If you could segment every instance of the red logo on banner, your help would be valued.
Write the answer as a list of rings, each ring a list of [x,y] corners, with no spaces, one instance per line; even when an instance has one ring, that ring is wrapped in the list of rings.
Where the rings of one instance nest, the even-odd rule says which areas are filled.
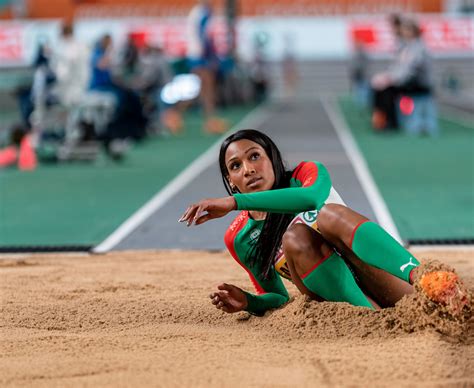
[[[11,62],[21,61],[23,58],[22,33],[22,28],[17,26],[9,27],[11,26],[0,26],[0,61]]]
[[[139,45],[150,44],[162,47],[165,53],[173,57],[177,57],[186,55],[187,44],[186,29],[186,19],[168,21],[162,21],[158,24],[147,24],[139,26],[131,26],[130,33],[137,38]],[[218,54],[224,54],[228,52],[227,32],[227,28],[223,20],[217,18],[212,24],[210,32],[217,50]]]
[[[383,20],[365,20],[363,21],[355,21],[349,24],[349,30],[352,41],[362,43],[366,49],[372,52],[392,52],[395,48],[395,40],[390,25]]]

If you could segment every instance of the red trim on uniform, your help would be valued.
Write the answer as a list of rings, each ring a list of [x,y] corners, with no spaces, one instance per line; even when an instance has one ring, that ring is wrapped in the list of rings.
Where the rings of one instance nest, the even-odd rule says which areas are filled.
[[[308,187],[313,185],[317,181],[318,175],[318,165],[313,162],[301,162],[293,172],[292,177],[298,180],[302,183],[302,187]]]
[[[309,270],[300,277],[302,279],[306,278],[309,274],[313,272],[316,268],[329,258],[331,257],[334,252],[335,251],[331,251],[328,255],[322,258],[312,266],[310,270]]]
[[[303,166],[305,162],[301,162],[293,171],[292,175],[293,179],[294,177],[295,179],[299,172],[299,171]]]
[[[248,211],[242,211],[239,215],[231,224],[227,230],[224,237],[224,241],[228,249],[232,256],[237,262],[248,274],[252,283],[256,290],[258,295],[265,294],[265,291],[260,285],[254,276],[248,268],[241,262],[236,253],[234,243],[236,237],[246,224],[249,216]]]
[[[369,221],[367,220],[363,220],[359,222],[353,230],[352,233],[351,238],[349,244],[349,248],[352,249],[352,246],[355,235],[356,230],[364,223]]]
[[[414,273],[413,270],[418,267],[415,267],[410,270],[409,279],[409,283],[413,285],[414,283],[413,277]]]

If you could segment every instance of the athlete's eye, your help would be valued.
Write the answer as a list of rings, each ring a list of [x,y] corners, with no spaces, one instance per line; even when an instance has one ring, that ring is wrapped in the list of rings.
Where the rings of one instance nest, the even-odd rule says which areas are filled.
[[[230,168],[231,170],[235,170],[239,168],[240,166],[241,165],[237,162],[233,162],[232,164],[231,162]]]
[[[260,158],[260,154],[257,152],[253,153],[252,153],[250,157],[251,160],[258,160]]]

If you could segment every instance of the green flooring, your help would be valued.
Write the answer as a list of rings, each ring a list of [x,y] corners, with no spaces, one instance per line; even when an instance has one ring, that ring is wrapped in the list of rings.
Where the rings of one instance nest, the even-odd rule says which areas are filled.
[[[349,98],[339,100],[342,111],[355,139],[365,158],[376,183],[386,203],[403,239],[453,239],[474,238],[474,123],[464,122],[453,118],[441,117],[439,122],[442,134],[437,138],[423,137],[411,137],[402,133],[375,133],[371,128],[368,113],[359,111]]]
[[[185,118],[185,132],[177,136],[151,138],[140,144],[134,145],[126,159],[120,163],[115,163],[103,157],[92,164],[73,163],[56,165],[42,165],[33,172],[21,172],[15,168],[0,170],[0,246],[73,245],[94,245],[101,242],[132,214],[137,210],[205,150],[216,141],[219,136],[203,134],[201,130],[201,115],[196,112],[188,112]],[[250,107],[237,107],[224,110],[219,114],[233,125],[240,121],[251,109]]]

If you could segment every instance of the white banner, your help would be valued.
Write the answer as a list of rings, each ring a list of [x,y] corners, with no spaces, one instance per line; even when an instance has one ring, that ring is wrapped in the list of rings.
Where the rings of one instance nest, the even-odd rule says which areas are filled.
[[[60,21],[55,20],[53,21],[0,21],[0,67],[6,67],[27,66],[32,64],[37,53],[40,44],[43,43],[53,47],[56,43],[60,33]]]
[[[386,55],[393,51],[394,41],[386,16],[369,16],[345,17],[252,17],[240,18],[236,26],[237,53],[244,60],[251,60],[255,56],[257,45],[268,60],[280,60],[286,53],[290,53],[297,59],[303,60],[348,58],[355,38],[364,42],[369,52],[382,55]],[[186,17],[181,17],[168,18],[84,19],[75,22],[75,36],[92,47],[103,34],[111,34],[116,48],[122,47],[130,33],[138,44],[148,43],[161,46],[170,57],[180,57],[186,55]],[[41,42],[46,42],[54,48],[60,33],[60,21],[1,21],[0,26],[0,67],[27,66],[31,64]],[[427,46],[435,56],[474,56],[474,18],[443,15],[428,15],[419,17]],[[221,17],[216,17],[212,25],[217,51],[224,54],[227,50],[228,40],[225,20]]]

